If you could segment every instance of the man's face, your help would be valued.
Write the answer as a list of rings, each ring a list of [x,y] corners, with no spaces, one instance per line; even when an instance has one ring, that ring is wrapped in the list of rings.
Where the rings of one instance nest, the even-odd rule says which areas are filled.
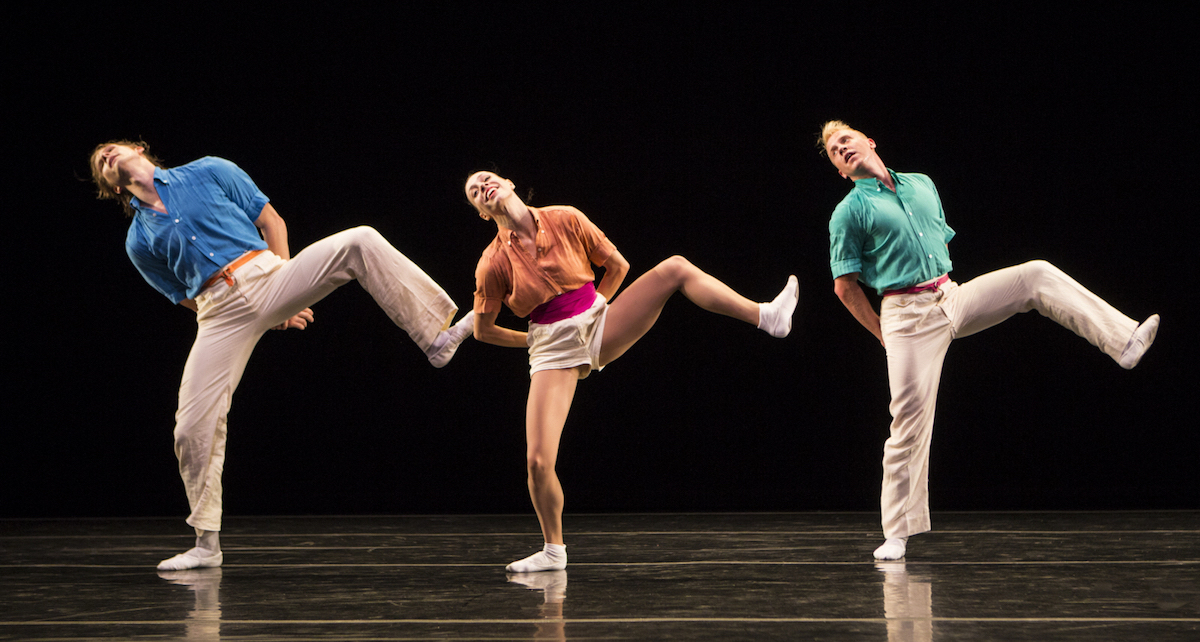
[[[874,156],[875,145],[874,141],[866,137],[862,133],[852,129],[844,129],[833,133],[826,139],[826,153],[841,176],[848,178],[854,178],[867,175],[865,163]]]
[[[129,163],[144,159],[141,146],[136,148],[123,145],[111,144],[96,151],[91,160],[93,172],[111,187],[115,188],[127,182]]]

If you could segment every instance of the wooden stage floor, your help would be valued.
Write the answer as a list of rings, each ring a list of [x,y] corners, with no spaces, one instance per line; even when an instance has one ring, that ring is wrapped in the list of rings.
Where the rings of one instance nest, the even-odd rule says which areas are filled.
[[[527,515],[293,517],[227,517],[222,537],[225,565],[218,569],[158,573],[155,563],[192,545],[189,529],[178,519],[0,520],[0,639],[367,640],[1052,640],[1200,640],[1200,511],[934,513],[935,531],[911,539],[906,560],[878,564],[870,554],[881,541],[876,515],[864,513],[567,514],[569,566],[565,572],[507,575],[503,565],[541,547],[535,517]]]

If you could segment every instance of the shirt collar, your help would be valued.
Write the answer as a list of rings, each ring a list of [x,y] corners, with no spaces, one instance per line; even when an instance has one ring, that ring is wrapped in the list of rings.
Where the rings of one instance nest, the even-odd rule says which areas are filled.
[[[861,189],[870,192],[892,191],[877,178],[869,178],[854,181],[854,185],[855,189]],[[893,169],[886,168],[895,185],[899,186],[905,183]]]
[[[157,182],[165,184],[170,184],[170,175],[167,170],[156,166],[154,170],[153,179]],[[131,197],[130,205],[134,208],[140,211],[144,209],[150,209],[143,205],[141,201],[135,196]]]
[[[526,206],[527,208],[532,214],[535,224],[535,238],[538,238],[541,231],[540,216],[540,212],[537,208],[530,206]],[[498,236],[501,241],[506,243],[511,241],[516,235],[516,231],[509,231],[507,235],[505,235],[504,230],[500,230]]]

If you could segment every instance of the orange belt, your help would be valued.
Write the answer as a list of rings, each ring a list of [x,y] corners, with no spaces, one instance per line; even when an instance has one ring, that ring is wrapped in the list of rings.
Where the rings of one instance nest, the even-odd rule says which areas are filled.
[[[902,289],[885,291],[882,296],[892,296],[904,294],[912,294],[927,291],[935,291],[939,289],[941,285],[948,281],[948,275],[944,275],[935,281],[924,285],[920,285]]]
[[[267,250],[256,250],[247,252],[240,257],[223,268],[207,280],[200,289],[202,291],[213,285],[222,279],[230,286],[234,285],[233,272],[253,258]]]

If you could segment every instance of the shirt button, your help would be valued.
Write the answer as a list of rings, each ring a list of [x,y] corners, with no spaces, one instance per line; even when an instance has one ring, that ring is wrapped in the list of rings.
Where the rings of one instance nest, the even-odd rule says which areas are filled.
[[[923,233],[919,233],[919,236],[922,237],[923,237]]]
[[[214,253],[211,253],[210,251],[209,255],[210,257],[214,256]]]
[[[932,255],[928,255],[928,258],[932,259],[933,257]]]
[[[192,236],[191,239],[192,240],[196,240],[196,236]]]

